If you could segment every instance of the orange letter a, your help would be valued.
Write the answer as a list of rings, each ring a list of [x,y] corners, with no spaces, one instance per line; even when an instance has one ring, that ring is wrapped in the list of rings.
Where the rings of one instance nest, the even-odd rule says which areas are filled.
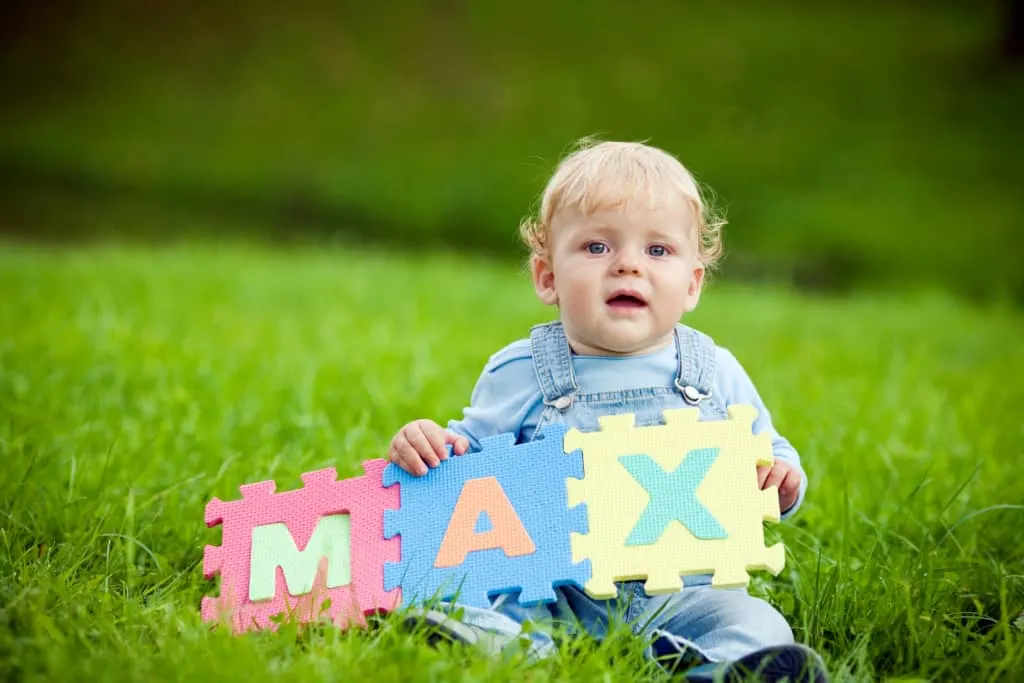
[[[502,548],[508,557],[526,555],[535,551],[535,546],[508,498],[495,477],[486,477],[467,481],[460,494],[434,564],[438,568],[453,567],[462,564],[470,551]],[[477,533],[474,528],[481,512],[487,512],[493,526],[489,531]]]

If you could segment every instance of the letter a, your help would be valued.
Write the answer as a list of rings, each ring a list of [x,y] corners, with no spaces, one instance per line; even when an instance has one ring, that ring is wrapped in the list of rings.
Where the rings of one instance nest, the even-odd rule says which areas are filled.
[[[453,567],[462,564],[470,551],[501,548],[509,558],[535,552],[535,545],[495,476],[468,480],[464,485],[457,502],[434,564],[438,568]],[[481,514],[486,513],[491,523],[490,530],[483,532],[474,531]]]

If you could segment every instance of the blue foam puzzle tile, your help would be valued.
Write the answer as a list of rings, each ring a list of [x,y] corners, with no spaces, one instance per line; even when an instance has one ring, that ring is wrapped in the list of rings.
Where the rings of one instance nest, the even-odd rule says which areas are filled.
[[[414,477],[392,463],[384,470],[382,482],[385,488],[400,483],[401,508],[385,510],[384,538],[401,537],[401,562],[384,564],[385,589],[402,588],[402,604],[421,604],[432,599],[453,600],[466,605],[489,607],[491,597],[520,590],[519,603],[526,606],[555,601],[554,587],[571,583],[583,587],[591,576],[590,560],[572,563],[571,533],[588,534],[587,512],[583,503],[569,509],[566,478],[582,479],[584,472],[582,452],[577,449],[567,454],[563,449],[564,425],[545,426],[534,441],[517,445],[512,433],[482,438],[480,451],[450,457],[421,477]],[[502,547],[469,551],[458,566],[438,568],[434,565],[460,495],[469,480],[495,478],[532,544],[533,552],[508,557]],[[470,524],[474,535],[491,530],[499,521],[482,514]]]

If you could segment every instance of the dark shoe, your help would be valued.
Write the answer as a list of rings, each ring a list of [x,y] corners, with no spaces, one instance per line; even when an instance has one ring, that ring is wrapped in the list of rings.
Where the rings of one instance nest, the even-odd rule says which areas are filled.
[[[720,664],[702,664],[686,672],[685,680],[695,683],[709,683],[713,681],[725,683],[737,683],[741,681],[758,681],[764,683],[780,683],[785,680],[791,683],[829,683],[824,663],[818,654],[806,646],[793,644],[765,648],[745,656],[736,661]]]
[[[669,675],[684,672],[709,661],[697,647],[688,641],[671,633],[659,629],[653,632],[654,637],[649,648],[649,654]]]

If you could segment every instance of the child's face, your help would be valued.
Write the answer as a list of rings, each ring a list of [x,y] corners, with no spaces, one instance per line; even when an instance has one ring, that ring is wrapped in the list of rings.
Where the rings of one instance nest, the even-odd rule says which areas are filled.
[[[624,355],[651,352],[669,342],[675,325],[684,313],[693,310],[699,297],[704,271],[697,254],[693,216],[687,207],[654,210],[638,209],[602,211],[585,216],[575,210],[565,210],[552,217],[549,261],[534,259],[533,270],[535,289],[543,303],[558,305],[562,322],[571,345],[577,353],[597,355]]]

